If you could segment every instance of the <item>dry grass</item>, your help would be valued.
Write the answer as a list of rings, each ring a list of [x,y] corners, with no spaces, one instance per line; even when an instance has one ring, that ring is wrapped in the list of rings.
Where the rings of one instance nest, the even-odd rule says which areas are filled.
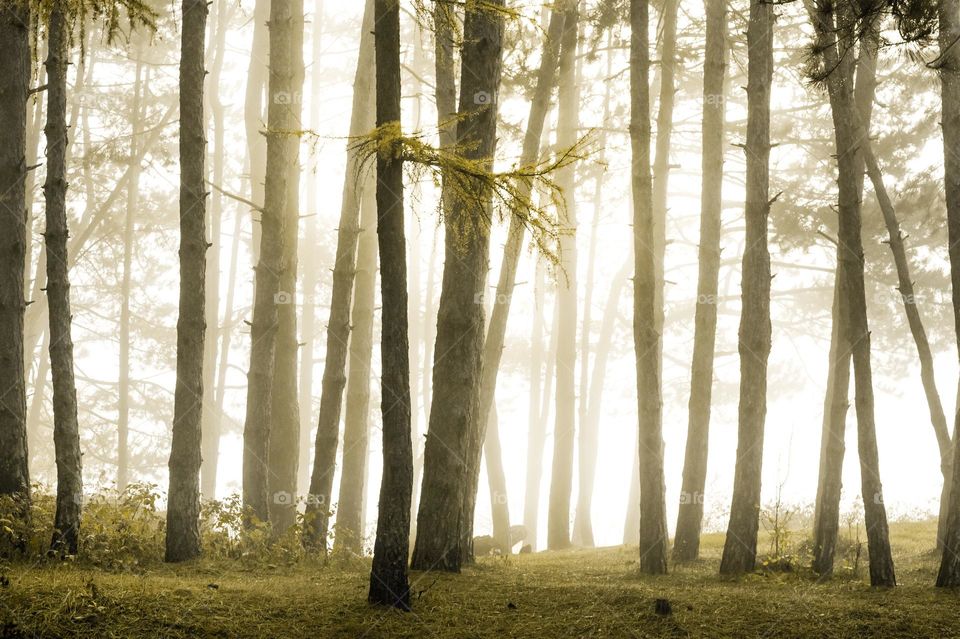
[[[0,637],[473,637],[545,637],[551,639],[583,637],[960,637],[960,609],[957,593],[932,588],[938,558],[932,550],[935,527],[928,523],[902,523],[891,526],[901,587],[893,590],[873,590],[864,582],[865,565],[820,584],[806,570],[752,575],[733,581],[719,579],[716,572],[723,536],[713,535],[704,538],[704,559],[694,565],[675,567],[667,577],[651,578],[637,575],[636,548],[612,548],[485,559],[460,575],[413,573],[414,613],[408,614],[368,606],[365,602],[368,575],[366,562],[247,567],[231,561],[203,562],[187,566],[156,566],[139,573],[110,573],[71,564],[13,565],[4,570],[10,584],[0,588]],[[657,598],[669,599],[674,614],[658,617],[653,606]]]

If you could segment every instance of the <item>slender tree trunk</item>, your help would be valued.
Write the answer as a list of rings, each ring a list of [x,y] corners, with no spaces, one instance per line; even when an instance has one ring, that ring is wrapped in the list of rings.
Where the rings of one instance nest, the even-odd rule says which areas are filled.
[[[271,0],[254,0],[253,20],[253,32],[245,91],[244,122],[247,145],[247,154],[250,185],[250,199],[259,206],[264,200],[265,175],[267,156],[267,142],[264,134],[266,111],[264,104],[264,94],[267,89],[268,77],[267,61],[270,57],[268,24],[271,14]],[[251,254],[255,262],[259,259],[262,225],[254,218],[252,228]],[[259,211],[253,211],[254,217]]]
[[[769,210],[770,99],[773,69],[774,6],[763,0],[751,0],[748,28],[748,119],[745,151],[747,169],[745,215],[746,228],[742,272],[742,311],[739,335],[741,374],[738,425],[738,444],[730,518],[720,568],[721,575],[751,572],[755,566],[761,492],[761,481],[767,386],[767,366],[771,345],[770,296],[771,275],[767,233]]]
[[[25,161],[26,111],[31,73],[28,5],[25,0],[4,3],[0,10],[0,98],[0,188],[0,237],[5,238],[0,250],[0,360],[8,380],[0,397],[0,450],[4,451],[0,458],[0,495],[19,495],[29,500],[30,492],[27,441],[24,356],[24,315],[26,306],[23,287],[27,229],[24,185],[27,169]]]
[[[207,239],[205,226],[206,218],[205,160],[206,148],[203,103],[203,86],[206,73],[204,47],[208,4],[203,0],[183,0],[183,10],[180,73],[180,160],[181,170],[180,193],[180,294],[177,333],[177,380],[174,404],[173,433],[169,463],[169,483],[165,560],[171,563],[194,559],[200,555],[200,484],[203,399],[204,342],[206,331],[205,296]]]
[[[576,425],[576,380],[577,276],[575,168],[571,165],[560,170],[556,179],[565,201],[558,215],[560,231],[560,267],[557,302],[560,309],[556,371],[557,378],[555,428],[548,516],[548,549],[561,549],[570,546],[570,506],[573,478]],[[579,124],[579,91],[576,85],[575,65],[578,46],[579,2],[575,0],[566,6],[559,64],[559,74],[557,143],[560,148],[571,148],[576,142]]]
[[[827,80],[835,131],[839,170],[839,208],[838,259],[841,276],[840,296],[847,301],[845,340],[852,351],[858,428],[858,450],[861,468],[861,487],[864,504],[871,582],[872,586],[894,586],[896,582],[889,541],[889,535],[880,479],[875,424],[870,353],[870,338],[867,318],[861,228],[860,194],[864,164],[862,145],[865,133],[861,125],[853,90],[855,61],[841,49],[854,37],[856,8],[845,3],[835,7],[818,0],[808,0],[807,5],[823,51],[824,66],[829,72]]]
[[[490,415],[490,421],[486,431],[483,452],[486,465],[491,506],[493,536],[495,544],[500,550],[502,554],[510,554],[512,547],[508,501],[507,483],[502,458],[502,454],[497,413],[495,406]]]
[[[655,234],[656,222],[653,207],[649,151],[650,135],[648,11],[648,0],[631,0],[631,54],[630,58],[631,108],[632,185],[634,216],[634,337],[636,352],[639,422],[640,506],[640,570],[647,574],[666,574],[667,535],[663,457],[660,340],[656,291],[658,286]]]
[[[47,154],[47,176],[44,188],[46,212],[47,294],[50,311],[50,353],[53,382],[54,437],[57,465],[57,502],[52,549],[63,554],[76,554],[77,550],[82,494],[81,458],[71,331],[70,290],[67,254],[68,229],[65,200],[67,187],[65,158],[68,136],[66,121],[66,80],[69,35],[65,4],[56,1],[51,8],[47,24],[49,50],[46,65],[48,80],[47,98],[48,102],[45,131]],[[22,284],[22,273],[18,273],[18,292]]]
[[[299,142],[299,105],[295,104],[294,73],[290,43],[302,18],[295,0],[272,0],[269,25],[270,55],[267,142],[267,158],[264,203],[261,213],[261,236],[259,262],[255,270],[255,285],[253,315],[251,326],[251,350],[244,438],[243,469],[243,500],[248,524],[269,521],[270,504],[273,500],[270,494],[269,457],[275,386],[275,357],[280,314],[277,309],[290,301],[281,289],[281,280],[284,267],[286,228],[289,192],[286,179]]]
[[[296,498],[300,435],[299,395],[298,390],[298,352],[296,291],[297,279],[297,251],[299,239],[300,150],[299,135],[291,141],[284,177],[286,196],[284,210],[283,235],[277,311],[278,329],[276,335],[270,441],[268,484],[271,497],[270,518],[275,534],[282,534],[295,524],[297,515]],[[286,45],[289,49],[289,85],[286,89],[288,113],[293,131],[302,130],[302,94],[304,82],[303,42],[304,24],[303,0],[293,0],[292,15]]]
[[[377,232],[381,269],[382,323],[381,360],[382,368],[383,473],[379,501],[379,512],[368,598],[371,603],[391,606],[404,610],[410,610],[410,597],[407,570],[412,482],[412,460],[406,267],[403,200],[403,161],[390,152],[377,154]],[[376,82],[377,127],[389,127],[391,137],[400,134],[401,103],[400,90],[400,28],[398,0],[375,0]]]
[[[940,74],[943,112],[941,118],[944,142],[945,181],[951,274],[953,314],[960,348],[960,49],[955,45],[960,38],[960,0],[941,0],[939,7],[939,40],[941,55]],[[955,587],[960,585],[960,451],[957,422],[954,423],[954,453],[947,522],[944,538],[942,559],[936,583],[940,587]]]
[[[552,360],[548,358],[546,379],[542,383],[544,363],[543,336],[546,329],[545,314],[545,291],[546,285],[545,268],[541,259],[537,259],[535,271],[535,305],[531,335],[530,384],[528,419],[528,435],[523,524],[526,531],[526,538],[533,551],[538,545],[539,496],[542,477],[543,452],[546,439],[546,420],[543,416],[544,411],[541,405],[550,394]],[[551,321],[551,344],[556,338],[555,323]],[[551,345],[550,354],[555,350]]]
[[[706,0],[706,37],[703,88],[702,146],[702,174],[699,265],[690,397],[688,405],[688,427],[680,502],[672,556],[677,563],[699,558],[700,537],[703,517],[703,500],[707,475],[709,434],[717,325],[719,274],[721,251],[721,228],[725,125],[725,82],[727,62],[727,0]]]
[[[469,484],[468,461],[482,443],[482,429],[479,422],[481,369],[484,332],[484,315],[481,303],[489,256],[489,211],[474,210],[472,201],[489,203],[492,195],[472,180],[461,178],[461,188],[472,191],[468,198],[462,193],[449,193],[450,205],[446,212],[445,261],[438,314],[433,381],[434,391],[424,456],[424,473],[412,566],[416,569],[459,571],[462,562],[472,558],[472,539],[464,534],[472,528],[472,513],[463,513],[464,494]],[[491,168],[495,149],[503,29],[502,0],[491,0],[489,7],[471,8],[465,15],[457,141],[467,159],[480,160]],[[381,261],[381,274],[388,267]]]
[[[345,369],[350,335],[350,319],[356,264],[357,245],[360,233],[360,204],[361,194],[358,183],[360,169],[357,151],[351,144],[348,151],[333,277],[330,312],[327,328],[326,350],[312,473],[305,519],[304,544],[325,551],[331,505],[332,487],[335,473],[341,410],[346,379]],[[369,107],[374,89],[373,0],[367,0],[355,81],[350,130],[350,136],[357,137],[369,133],[375,126]]]
[[[378,242],[375,191],[375,176],[371,175],[365,179],[362,196],[361,231],[357,255],[357,267],[353,305],[345,416],[343,459],[337,510],[335,547],[358,555],[363,550],[364,513],[370,422],[370,389]]]
[[[496,385],[505,338],[508,316],[516,281],[516,275],[525,236],[525,226],[520,216],[514,214],[511,218],[499,275],[496,296],[484,345],[480,398],[480,423],[484,424],[484,433],[490,421],[490,415],[494,409]],[[531,103],[520,162],[523,166],[535,163],[539,152],[545,119],[550,108],[551,94],[556,82],[557,70],[564,22],[567,15],[564,5],[552,13],[544,45],[535,93]],[[475,509],[480,470],[480,448],[468,458],[468,483],[463,502],[464,520],[471,524],[463,532],[465,537],[473,538],[472,518]],[[532,186],[525,183],[522,187],[522,196],[529,197]]]
[[[130,175],[127,185],[127,197],[123,231],[123,266],[120,290],[121,301],[119,335],[118,423],[117,442],[117,489],[124,492],[129,482],[129,447],[130,387],[131,315],[130,303],[134,242],[135,214],[139,207],[140,167],[137,151],[142,113],[141,101],[144,90],[143,79],[142,47],[139,42],[135,45],[136,65],[131,121],[130,156]]]

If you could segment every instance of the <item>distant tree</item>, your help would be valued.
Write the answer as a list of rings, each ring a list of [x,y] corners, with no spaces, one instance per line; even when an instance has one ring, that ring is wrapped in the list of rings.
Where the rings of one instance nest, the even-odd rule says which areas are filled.
[[[4,238],[0,250],[0,360],[6,379],[0,398],[0,450],[0,495],[17,495],[26,501],[30,496],[30,481],[28,464],[24,354],[24,316],[26,305],[24,293],[27,223],[24,182],[28,168],[25,163],[26,146],[27,105],[31,72],[30,13],[27,0],[14,0],[0,5],[0,88],[0,173],[0,237]]]
[[[742,270],[742,310],[739,334],[739,350],[741,369],[738,439],[732,503],[720,569],[721,574],[738,574],[752,571],[755,565],[761,494],[761,481],[767,386],[767,366],[771,345],[770,294],[771,276],[768,244],[770,124],[770,102],[773,71],[773,35],[775,19],[774,6],[765,0],[751,0],[747,35],[748,59],[746,162],[745,245]]]
[[[706,485],[710,418],[716,341],[719,275],[721,254],[721,226],[725,123],[725,82],[727,70],[727,0],[705,0],[706,26],[703,82],[701,219],[698,258],[699,270],[695,319],[694,346],[688,414],[688,426],[679,509],[672,556],[675,562],[691,561],[698,558],[703,514],[703,497]]]
[[[382,372],[383,473],[380,490],[377,527],[368,598],[371,603],[391,606],[404,610],[410,610],[410,596],[407,572],[413,469],[411,433],[410,380],[407,305],[406,252],[403,205],[403,156],[391,146],[400,142],[401,97],[400,88],[400,9],[398,0],[375,0],[376,97],[377,127],[388,136],[388,143],[378,145],[377,164],[377,234],[381,266],[382,326],[381,354]]]
[[[177,327],[177,369],[172,440],[170,457],[165,559],[170,563],[193,559],[200,555],[200,483],[202,424],[204,397],[203,379],[206,325],[205,300],[207,238],[206,233],[206,196],[204,159],[206,151],[203,102],[203,87],[206,74],[204,52],[208,6],[206,0],[183,0],[180,75],[180,283],[179,317]]]
[[[640,569],[647,574],[666,574],[667,536],[663,456],[660,345],[658,312],[655,225],[652,196],[650,157],[650,134],[648,0],[631,0],[630,9],[631,40],[630,57],[631,132],[634,248],[634,311],[633,326],[636,355],[639,427],[640,497]]]

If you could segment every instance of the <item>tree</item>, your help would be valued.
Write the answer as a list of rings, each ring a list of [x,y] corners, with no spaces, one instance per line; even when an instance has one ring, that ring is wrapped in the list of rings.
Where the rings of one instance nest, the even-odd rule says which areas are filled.
[[[270,5],[269,38],[270,58],[268,92],[268,125],[264,133],[267,140],[266,178],[261,216],[260,253],[256,269],[253,314],[251,325],[251,349],[244,437],[243,472],[243,500],[248,523],[269,521],[271,497],[269,493],[269,457],[276,370],[275,363],[279,316],[278,307],[291,302],[280,288],[285,255],[285,228],[290,194],[287,183],[299,143],[299,96],[295,93],[293,52],[290,45],[297,23],[302,22],[302,6],[295,0],[272,0]]]
[[[350,316],[356,267],[357,244],[360,236],[361,170],[357,149],[352,141],[349,147],[338,230],[329,319],[327,325],[326,349],[312,474],[305,518],[307,525],[304,537],[306,545],[325,550],[331,505],[331,496],[336,464],[343,393],[347,378],[345,370],[351,329]],[[372,0],[367,0],[362,27],[360,50],[355,78],[350,133],[353,138],[369,133],[374,125],[373,112],[369,107],[374,91],[374,44],[370,32],[374,29]]]
[[[630,91],[631,101],[630,132],[632,156],[632,177],[634,245],[634,310],[633,329],[636,354],[639,428],[640,497],[640,569],[647,574],[666,574],[667,537],[663,457],[659,311],[657,294],[657,263],[650,163],[649,45],[647,0],[631,0],[630,9],[631,38],[630,59]]]
[[[741,368],[738,426],[738,441],[731,509],[720,569],[721,574],[738,574],[752,571],[755,564],[761,490],[761,474],[766,411],[767,365],[771,344],[770,299],[771,276],[767,232],[769,212],[770,97],[773,71],[773,50],[774,6],[765,0],[751,0],[748,28],[748,60],[746,165],[745,242],[742,271],[742,309],[738,346]]]
[[[26,255],[27,224],[24,182],[28,168],[25,164],[27,103],[31,73],[30,17],[27,0],[5,2],[0,8],[0,49],[4,52],[0,59],[0,119],[4,124],[0,129],[0,195],[0,237],[5,238],[0,248],[0,362],[7,378],[0,399],[0,448],[5,452],[0,457],[0,495],[17,495],[26,500],[30,498],[30,483],[28,463],[24,359],[24,266]]]
[[[576,384],[577,276],[575,167],[569,166],[560,171],[557,180],[565,201],[558,214],[560,238],[558,295],[557,302],[559,307],[558,348],[556,354],[556,406],[554,440],[548,516],[548,549],[561,549],[570,545],[570,504],[573,479],[574,451],[576,428]],[[562,148],[570,148],[576,143],[579,120],[579,93],[576,80],[576,61],[578,42],[579,8],[577,0],[566,3],[559,62],[557,143]]]
[[[401,155],[388,145],[380,145],[377,160],[377,179],[378,245],[381,266],[382,326],[381,354],[382,370],[383,473],[380,490],[377,528],[368,599],[372,603],[391,606],[404,610],[410,610],[410,597],[407,570],[412,482],[413,477],[410,408],[410,380],[407,308],[406,254],[403,207],[403,167]],[[385,132],[395,144],[399,142],[401,110],[400,83],[400,12],[398,0],[375,0],[376,104],[378,130]]]
[[[706,34],[703,89],[702,144],[702,174],[699,264],[691,386],[688,408],[688,426],[680,501],[672,557],[678,563],[698,559],[703,513],[703,499],[706,483],[710,420],[717,324],[717,301],[719,282],[724,146],[727,15],[726,0],[706,0]]]
[[[463,495],[466,488],[469,451],[480,446],[479,406],[484,324],[482,300],[489,250],[490,190],[473,178],[464,177],[449,194],[450,204],[446,211],[445,259],[439,305],[433,376],[433,395],[424,456],[424,470],[412,568],[459,571],[462,562],[470,556],[469,542],[464,548]],[[503,27],[502,0],[492,0],[481,7],[469,6],[465,16],[457,142],[467,160],[480,160],[490,169],[495,148]],[[388,265],[381,259],[381,274]],[[477,210],[482,201],[486,210]]]
[[[960,37],[960,0],[941,0],[938,6],[940,58],[939,72],[941,81],[942,113],[941,117],[944,145],[944,163],[950,262],[951,266],[952,302],[954,319],[960,349],[960,50],[955,46]],[[942,558],[936,584],[940,587],[955,587],[960,585],[960,446],[955,434],[954,439],[954,453],[947,525],[944,538]],[[957,433],[958,421],[954,428]]]
[[[208,8],[206,0],[184,0],[181,42],[180,78],[180,259],[180,294],[177,330],[177,378],[174,403],[173,431],[170,457],[165,560],[169,563],[193,559],[200,555],[200,482],[202,423],[204,397],[203,378],[206,323],[205,304],[206,266],[206,197],[204,160],[206,151],[203,104],[203,86],[205,75],[204,46]]]

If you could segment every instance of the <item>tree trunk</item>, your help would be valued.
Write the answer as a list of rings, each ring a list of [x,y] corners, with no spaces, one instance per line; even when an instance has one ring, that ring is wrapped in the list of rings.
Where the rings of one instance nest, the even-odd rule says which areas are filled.
[[[484,433],[490,422],[490,415],[494,409],[496,385],[505,338],[508,316],[516,281],[516,275],[525,235],[525,225],[517,214],[511,218],[499,275],[497,289],[484,346],[480,398],[480,419]],[[564,23],[567,13],[562,8],[552,13],[544,45],[535,93],[531,103],[520,161],[521,165],[529,165],[536,161],[540,148],[544,123],[550,107],[551,94],[556,81],[557,69]],[[468,483],[463,502],[464,520],[471,524],[463,532],[465,537],[473,538],[473,514],[475,509],[480,470],[480,448],[468,456]],[[529,197],[531,190],[531,184],[523,184],[521,196]]]
[[[504,555],[511,553],[512,545],[510,530],[510,520],[508,500],[507,484],[503,464],[497,412],[495,406],[489,415],[490,422],[486,430],[483,453],[486,464],[491,505],[492,527],[494,543]]]
[[[698,260],[699,267],[690,396],[688,406],[688,427],[680,501],[672,557],[675,562],[693,561],[699,557],[700,538],[703,516],[703,500],[707,477],[709,434],[717,325],[719,274],[721,254],[721,227],[725,126],[725,82],[727,62],[727,14],[726,0],[706,0],[706,39],[703,86],[701,215]]]
[[[377,155],[377,232],[381,269],[382,323],[381,357],[382,371],[383,473],[380,491],[377,528],[368,599],[372,603],[391,606],[404,610],[410,610],[410,597],[407,570],[412,482],[412,454],[410,408],[409,351],[408,334],[402,160],[389,151]],[[378,127],[388,127],[391,136],[400,134],[401,103],[400,88],[400,12],[398,0],[375,0],[376,100],[376,122]]]
[[[203,109],[204,61],[204,46],[208,4],[203,0],[183,0],[183,10],[180,73],[180,161],[181,169],[180,192],[180,294],[177,333],[177,379],[174,404],[173,432],[170,457],[165,561],[173,562],[195,559],[200,555],[200,532],[199,528],[204,352],[206,328],[205,299],[207,239],[206,235],[205,140]]]
[[[474,210],[472,202],[486,202],[487,209],[492,195],[471,178],[459,177],[459,189],[470,193],[448,191],[450,205],[446,212],[445,258],[438,315],[433,380],[434,389],[424,456],[424,473],[412,566],[416,569],[435,569],[455,571],[472,556],[472,538],[463,537],[471,528],[472,513],[463,513],[464,494],[469,483],[467,461],[481,445],[482,429],[479,424],[481,371],[484,328],[482,297],[489,257],[489,211]],[[465,15],[457,141],[467,159],[481,160],[491,169],[496,141],[497,102],[500,80],[503,25],[502,0],[491,0],[491,7],[472,8]],[[387,266],[381,261],[382,274]]]
[[[771,279],[767,232],[769,211],[770,99],[773,70],[773,52],[774,6],[762,0],[751,0],[748,30],[748,119],[745,151],[746,159],[745,245],[742,270],[742,311],[739,334],[741,373],[738,424],[738,444],[730,518],[720,568],[721,574],[739,574],[753,571],[755,565],[760,506],[764,432],[766,412],[767,366],[771,345],[770,296]]]
[[[955,45],[960,37],[960,0],[941,0],[939,7],[939,34],[941,57],[940,72],[943,112],[941,118],[944,142],[945,184],[948,222],[949,252],[951,268],[952,300],[955,326],[960,348],[960,49]],[[944,538],[942,559],[936,584],[940,587],[955,587],[960,585],[960,451],[957,422],[954,427],[954,453],[947,522]]]
[[[808,0],[807,5],[823,51],[825,69],[829,70],[827,82],[834,123],[839,170],[839,207],[838,259],[841,276],[840,296],[847,304],[845,339],[852,351],[858,428],[858,450],[861,468],[861,484],[868,540],[871,586],[894,586],[896,582],[889,541],[889,535],[880,479],[875,424],[870,353],[870,337],[867,318],[861,228],[860,194],[864,164],[864,155],[861,148],[865,133],[861,125],[853,90],[854,60],[841,49],[840,38],[854,38],[856,8],[846,3],[834,7],[826,5],[820,0]]]
[[[47,98],[48,102],[45,132],[47,148],[47,174],[44,190],[46,211],[47,293],[50,310],[50,354],[53,383],[54,437],[57,465],[57,481],[56,510],[52,549],[63,554],[76,554],[77,550],[82,494],[81,458],[71,332],[70,287],[67,256],[68,227],[66,213],[65,155],[67,144],[66,105],[68,47],[69,35],[65,4],[54,2],[47,21],[49,49],[46,65],[48,80]],[[19,273],[18,292],[22,284],[22,273]]]
[[[268,489],[271,496],[270,517],[274,534],[283,534],[295,524],[297,513],[296,498],[300,436],[300,426],[298,380],[298,352],[296,291],[297,275],[297,251],[299,239],[300,146],[298,135],[291,143],[283,180],[286,188],[281,263],[277,309],[278,328],[276,336],[269,458]],[[292,0],[292,19],[287,35],[288,39],[286,45],[289,49],[289,84],[285,89],[288,95],[286,117],[291,118],[293,131],[302,129],[302,94],[304,82],[303,42],[304,24],[303,0]]]
[[[538,259],[536,264],[535,305],[531,335],[531,348],[530,373],[531,389],[529,399],[527,456],[523,523],[527,535],[526,540],[534,551],[538,546],[539,496],[542,477],[543,454],[546,438],[546,424],[551,388],[556,336],[556,321],[551,322],[549,351],[546,358],[546,375],[541,387],[542,370],[544,366],[543,336],[546,329],[544,292],[546,287],[545,268],[542,260]]]
[[[244,120],[247,148],[248,169],[250,182],[250,200],[260,206],[264,200],[265,172],[266,168],[267,144],[264,134],[266,112],[264,105],[264,93],[267,88],[267,61],[270,57],[268,21],[271,15],[271,0],[255,0],[252,18],[253,31],[245,91]],[[251,235],[251,254],[255,262],[259,259],[262,226],[254,218]]]
[[[327,328],[326,350],[312,473],[305,519],[304,544],[325,552],[331,506],[332,487],[335,473],[341,410],[346,379],[345,369],[350,335],[350,315],[355,275],[357,245],[360,233],[360,191],[358,187],[360,168],[357,152],[351,141],[348,151],[333,277],[330,312]],[[373,12],[372,0],[367,0],[361,36],[361,45],[356,72],[350,129],[351,138],[369,133],[374,128],[374,119],[369,108],[374,89]]]
[[[576,382],[577,278],[575,167],[571,165],[560,170],[557,176],[557,184],[564,196],[564,204],[558,214],[560,239],[559,243],[558,304],[560,312],[556,369],[557,382],[554,439],[548,518],[548,549],[561,549],[570,546],[570,507],[573,478],[576,425]],[[579,2],[575,0],[567,4],[559,59],[557,144],[562,149],[569,148],[576,144],[579,125],[579,91],[576,85],[575,66],[578,46]]]
[[[358,249],[354,292],[345,415],[343,459],[337,510],[335,547],[351,553],[360,554],[363,548],[364,510],[370,425],[370,389],[378,242],[376,229],[377,221],[375,190],[375,178],[372,174],[365,178],[362,195],[361,232]]]
[[[299,142],[299,98],[294,93],[294,73],[290,43],[302,17],[295,0],[271,0],[269,31],[270,49],[268,125],[265,135],[267,139],[267,155],[264,205],[261,211],[261,236],[259,262],[255,270],[255,284],[251,338],[251,349],[244,437],[243,470],[243,499],[247,524],[269,521],[270,504],[273,500],[269,492],[269,457],[275,383],[275,357],[279,324],[279,307],[290,302],[281,289],[289,192],[286,179]],[[282,500],[287,497],[278,494],[276,498]]]
[[[631,80],[631,109],[632,187],[634,218],[634,312],[633,327],[636,352],[639,427],[640,503],[640,570],[647,574],[666,574],[666,558],[668,539],[667,535],[663,457],[660,346],[660,327],[657,295],[658,281],[657,273],[656,222],[653,208],[649,150],[650,138],[648,2],[644,0],[632,0],[630,8],[631,34],[630,76]]]
[[[29,12],[27,1],[7,2],[0,9],[0,68],[0,156],[0,210],[0,236],[6,239],[0,248],[0,360],[8,381],[0,398],[0,447],[4,452],[0,457],[0,495],[19,495],[28,500],[30,493],[27,442],[24,356],[24,315],[26,306],[23,287],[26,239],[26,218],[24,180],[27,169],[25,162],[26,109],[31,73],[29,29]]]

